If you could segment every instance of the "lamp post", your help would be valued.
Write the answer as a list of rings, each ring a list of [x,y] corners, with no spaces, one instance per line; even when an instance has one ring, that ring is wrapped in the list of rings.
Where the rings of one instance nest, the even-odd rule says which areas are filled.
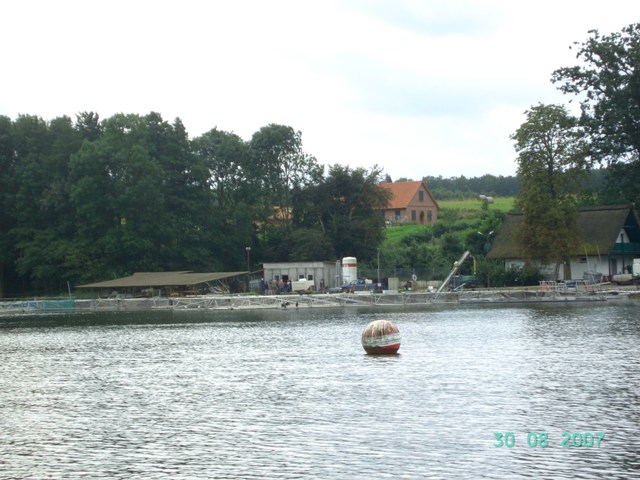
[[[490,240],[491,236],[495,233],[494,232],[493,230],[488,233],[489,234],[485,234],[479,231],[476,233],[486,238],[485,244],[483,248],[484,250],[485,256],[487,252],[488,253],[490,245]]]
[[[381,290],[380,273],[380,250],[378,247],[377,254],[377,286],[376,290]]]
[[[625,261],[624,254],[624,233],[621,232],[620,235],[621,248],[622,264],[622,272],[620,273],[624,274],[625,272],[625,266],[624,259]]]
[[[250,255],[251,247],[249,246],[246,247],[247,257],[247,292],[249,291],[250,287]]]
[[[486,259],[486,254],[488,253],[490,246],[490,240],[491,236],[495,233],[494,232],[493,230],[486,234],[478,231],[477,233],[482,236],[486,238],[485,244],[483,248],[485,256],[485,265],[487,277],[487,288],[490,288],[490,271],[487,264]]]

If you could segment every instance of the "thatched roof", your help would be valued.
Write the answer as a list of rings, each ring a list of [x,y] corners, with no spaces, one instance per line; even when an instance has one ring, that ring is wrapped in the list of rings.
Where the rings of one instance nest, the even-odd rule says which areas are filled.
[[[640,238],[633,238],[634,235],[638,235],[638,215],[634,208],[629,206],[610,206],[606,207],[580,208],[578,221],[581,243],[576,245],[573,254],[578,255],[606,255],[613,251],[622,228],[627,226],[627,231],[633,242],[639,242]],[[487,257],[493,259],[521,258],[523,254],[519,252],[515,238],[518,226],[523,220],[523,213],[508,213],[500,231],[496,236]]]
[[[195,273],[187,271],[178,271],[174,272],[137,272],[130,276],[112,280],[82,285],[76,288],[140,288],[163,287],[170,287],[191,286],[227,278],[240,275],[246,275],[248,272],[243,271],[239,272],[223,272]]]

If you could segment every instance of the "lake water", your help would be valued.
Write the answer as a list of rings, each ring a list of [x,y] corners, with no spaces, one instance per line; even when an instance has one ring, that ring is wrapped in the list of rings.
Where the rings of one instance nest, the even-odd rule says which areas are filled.
[[[408,309],[300,309],[249,311],[201,311],[25,316],[0,318],[0,479],[315,479],[640,478],[640,325],[638,304],[595,303],[578,305],[460,307]],[[366,356],[359,339],[367,323],[383,317],[398,325],[403,340],[399,356]]]

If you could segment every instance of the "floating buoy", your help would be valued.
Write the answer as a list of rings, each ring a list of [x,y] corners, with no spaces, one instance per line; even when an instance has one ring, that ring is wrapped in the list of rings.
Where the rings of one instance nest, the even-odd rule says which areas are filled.
[[[387,320],[376,320],[368,324],[362,334],[362,345],[365,351],[369,354],[396,354],[400,347],[400,335],[399,330],[394,324]]]

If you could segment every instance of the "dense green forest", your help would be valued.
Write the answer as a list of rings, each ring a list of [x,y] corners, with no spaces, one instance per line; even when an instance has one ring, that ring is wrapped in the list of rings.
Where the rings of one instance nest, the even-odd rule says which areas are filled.
[[[378,209],[387,203],[387,193],[377,187],[381,172],[378,168],[367,170],[334,165],[325,169],[302,149],[301,133],[282,125],[266,125],[247,141],[217,128],[191,140],[179,118],[170,124],[155,112],[147,115],[119,114],[101,121],[96,113],[84,112],[74,120],[64,116],[48,121],[26,114],[14,120],[0,116],[0,182],[1,188],[0,273],[2,294],[9,297],[25,293],[55,293],[84,282],[113,278],[139,271],[180,270],[209,271],[246,270],[247,261],[246,247],[250,247],[254,264],[271,261],[332,259],[347,255],[372,256],[385,236]]]

